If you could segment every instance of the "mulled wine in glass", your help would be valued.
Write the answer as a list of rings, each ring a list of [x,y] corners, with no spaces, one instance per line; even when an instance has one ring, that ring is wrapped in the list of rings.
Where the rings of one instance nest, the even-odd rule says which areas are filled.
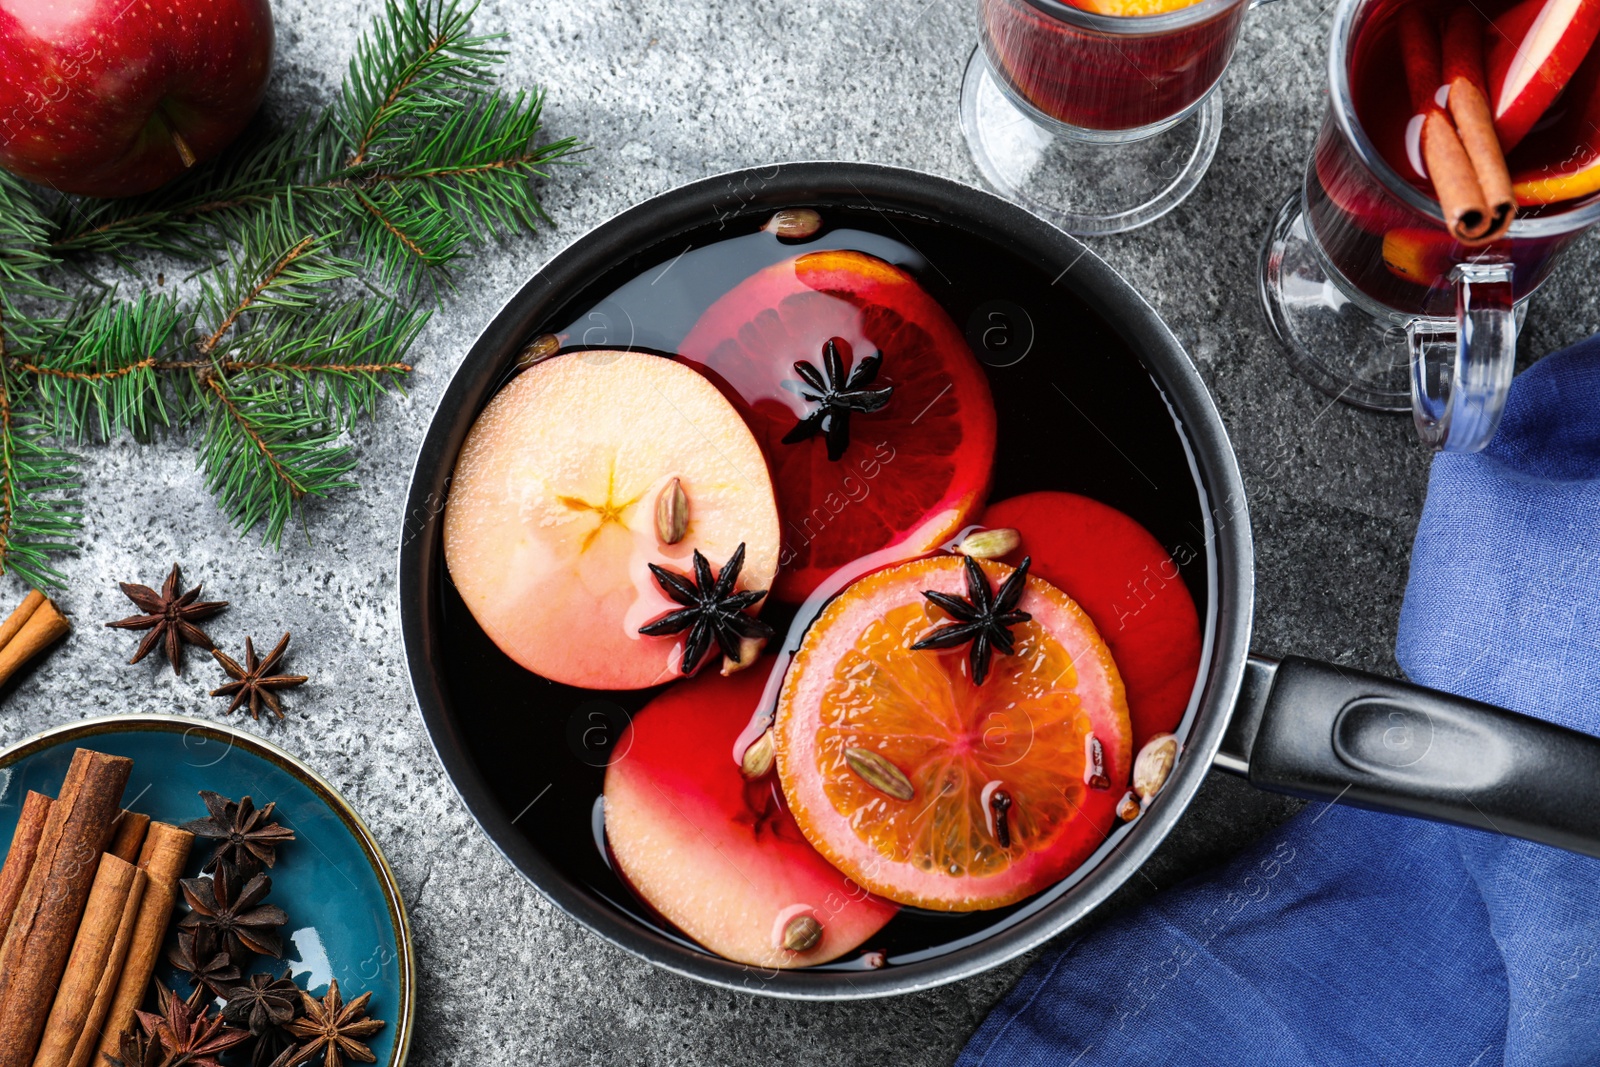
[[[1494,0],[1474,7],[1419,0],[1344,0],[1336,16],[1330,60],[1330,106],[1300,189],[1280,211],[1263,254],[1262,293],[1268,314],[1298,373],[1333,397],[1372,410],[1412,411],[1424,442],[1451,451],[1480,450],[1494,434],[1512,375],[1518,323],[1527,297],[1549,276],[1562,252],[1600,218],[1600,4],[1555,0]]]
[[[980,0],[981,41],[968,64],[962,94],[962,127],[979,170],[995,189],[1072,233],[1110,233],[1136,228],[1170,211],[1194,189],[1211,161],[1220,135],[1222,104],[1216,86],[1232,55],[1249,0]]]

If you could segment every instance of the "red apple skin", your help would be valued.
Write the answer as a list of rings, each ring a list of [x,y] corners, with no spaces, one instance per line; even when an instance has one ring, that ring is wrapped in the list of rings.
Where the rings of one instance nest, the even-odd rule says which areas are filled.
[[[1486,60],[1490,103],[1494,113],[1495,130],[1503,150],[1509,153],[1525,137],[1560,94],[1579,67],[1600,32],[1600,0],[1525,0],[1496,19],[1487,37],[1491,43]],[[1529,57],[1530,35],[1546,11],[1559,5],[1571,7],[1568,20],[1556,28],[1557,38],[1547,55]],[[1524,63],[1535,61],[1540,65],[1520,91],[1508,97],[1505,84]]]
[[[187,166],[171,133],[179,133],[198,161],[216,155],[242,131],[262,101],[272,66],[274,32],[269,0],[0,0],[0,166],[19,176],[66,193],[103,197],[128,196],[150,191],[182,173]]]

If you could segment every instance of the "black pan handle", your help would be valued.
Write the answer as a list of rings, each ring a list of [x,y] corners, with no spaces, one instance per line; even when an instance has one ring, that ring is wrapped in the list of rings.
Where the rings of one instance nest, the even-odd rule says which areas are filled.
[[[1251,656],[1243,689],[1215,765],[1245,776],[1260,789],[1476,827],[1600,858],[1600,739],[1487,704],[1398,681],[1296,657],[1277,661]]]

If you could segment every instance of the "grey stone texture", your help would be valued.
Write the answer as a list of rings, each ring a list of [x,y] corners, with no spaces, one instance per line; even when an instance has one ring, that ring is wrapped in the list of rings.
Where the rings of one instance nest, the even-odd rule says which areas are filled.
[[[483,2],[477,24],[509,33],[507,83],[546,86],[551,136],[578,135],[594,149],[544,188],[555,228],[482,251],[458,270],[459,287],[419,339],[408,394],[388,401],[358,435],[362,489],[310,510],[308,533],[292,532],[280,553],[238,536],[210,500],[186,439],[87,450],[84,551],[64,564],[70,585],[60,599],[78,629],[42,666],[14,683],[0,707],[0,743],[88,715],[155,711],[219,719],[225,704],[206,695],[222,674],[197,656],[181,679],[155,661],[125,667],[133,638],[98,624],[129,613],[118,580],[158,583],[173,560],[233,607],[210,627],[225,648],[295,632],[288,664],[313,682],[288,694],[285,724],[245,723],[318,768],[366,817],[396,868],[416,933],[422,1001],[411,1061],[419,1067],[497,1064],[946,1064],[1029,962],[1024,958],[973,980],[893,1001],[824,1005],[770,1001],[709,988],[654,969],[588,934],[520,879],[480,833],[444,776],[410,697],[399,631],[395,562],[400,513],[413,456],[438,398],[474,336],[514,291],[559,249],[614,213],[672,186],[719,171],[789,159],[830,158],[895,164],[977,182],[956,122],[960,71],[977,37],[975,0],[772,0]],[[1152,301],[1193,355],[1234,437],[1250,496],[1259,562],[1255,647],[1265,653],[1297,652],[1388,673],[1412,538],[1424,499],[1429,458],[1413,441],[1408,421],[1335,406],[1290,374],[1257,304],[1255,273],[1260,242],[1272,214],[1298,181],[1322,111],[1328,9],[1310,0],[1281,0],[1252,12],[1225,84],[1226,124],[1214,166],[1191,200],[1154,226],[1091,244]],[[280,53],[271,107],[319,106],[333,96],[355,41],[380,0],[274,0]],[[1217,775],[1121,907],[1223,861],[1297,806]],[[1586,240],[1534,302],[1523,344],[1534,355],[1581,338],[1600,326],[1596,244]],[[0,591],[12,603],[23,589],[7,577]]]

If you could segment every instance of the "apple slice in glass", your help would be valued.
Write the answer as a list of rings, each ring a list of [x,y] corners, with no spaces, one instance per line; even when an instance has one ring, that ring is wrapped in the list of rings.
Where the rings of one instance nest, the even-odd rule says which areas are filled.
[[[1576,73],[1600,31],[1600,0],[1525,0],[1496,19],[1488,37],[1492,42],[1487,59],[1489,92],[1498,136],[1503,150],[1510,152],[1537,123]]]
[[[1549,121],[1530,134],[1508,161],[1512,169],[1513,189],[1518,205],[1529,206],[1558,203],[1590,195],[1600,190],[1600,49],[1593,49],[1556,105],[1557,111]]]

